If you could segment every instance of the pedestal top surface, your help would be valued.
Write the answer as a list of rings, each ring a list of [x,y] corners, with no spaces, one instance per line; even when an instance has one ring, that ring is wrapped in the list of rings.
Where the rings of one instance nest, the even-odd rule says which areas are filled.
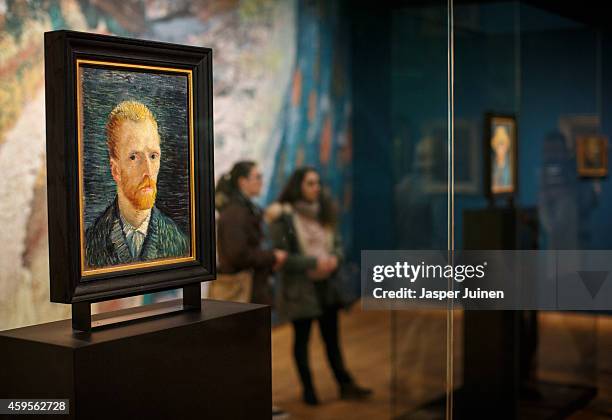
[[[175,328],[231,315],[267,309],[265,305],[219,301],[203,299],[201,311],[195,310],[190,310],[152,316],[115,324],[95,329],[91,332],[77,332],[72,329],[71,319],[41,324],[4,331],[0,331],[0,337],[11,337],[17,339],[35,341],[63,347],[78,348],[124,338],[131,336],[153,333],[171,328]],[[177,300],[101,314],[93,315],[92,321],[106,319],[111,317],[120,318],[136,314],[154,313],[182,305],[182,300]]]

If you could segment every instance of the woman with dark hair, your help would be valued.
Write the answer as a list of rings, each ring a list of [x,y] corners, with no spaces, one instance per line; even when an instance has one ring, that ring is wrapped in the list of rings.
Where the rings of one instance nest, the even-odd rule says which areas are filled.
[[[277,307],[280,315],[292,321],[294,332],[294,357],[302,384],[304,402],[310,405],[319,404],[313,385],[308,359],[308,344],[313,320],[317,320],[326,348],[327,356],[340,390],[341,399],[362,399],[368,396],[372,391],[357,386],[345,368],[339,342],[338,318],[339,300],[330,280],[337,270],[342,257],[341,244],[336,231],[336,211],[332,201],[328,194],[322,192],[319,175],[314,168],[306,167],[295,170],[277,201],[266,210],[266,219],[270,225],[271,239],[276,247],[286,250],[289,254],[281,271],[281,279],[278,292]]]
[[[216,206],[219,214],[217,222],[218,279],[211,283],[210,296],[215,299],[272,304],[272,295],[268,280],[271,271],[279,269],[285,261],[287,254],[284,250],[266,250],[262,248],[263,234],[261,209],[250,200],[260,194],[262,186],[262,175],[254,161],[240,161],[235,164],[229,173],[224,176],[218,181],[216,189]]]

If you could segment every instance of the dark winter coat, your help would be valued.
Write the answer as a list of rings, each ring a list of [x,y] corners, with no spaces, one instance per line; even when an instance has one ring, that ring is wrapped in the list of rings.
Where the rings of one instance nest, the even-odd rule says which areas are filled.
[[[219,217],[217,223],[217,243],[219,262],[219,273],[231,274],[246,270],[253,270],[253,286],[252,301],[256,303],[273,304],[272,294],[268,283],[268,279],[275,261],[275,256],[272,250],[266,250],[262,248],[264,236],[262,228],[262,212],[256,205],[242,195],[237,194],[230,198],[229,202],[219,209]]]
[[[288,252],[288,257],[279,274],[280,278],[276,296],[276,307],[281,317],[291,320],[311,318],[316,318],[322,315],[324,306],[339,306],[338,297],[329,279],[315,281],[308,277],[307,271],[315,269],[317,264],[317,258],[305,255],[300,248],[299,241],[293,222],[294,212],[293,208],[287,204],[273,203],[266,212],[266,220],[270,226],[270,237],[275,248],[283,249]],[[332,254],[338,258],[340,264],[342,257],[342,248],[339,235],[334,234],[334,244]]]

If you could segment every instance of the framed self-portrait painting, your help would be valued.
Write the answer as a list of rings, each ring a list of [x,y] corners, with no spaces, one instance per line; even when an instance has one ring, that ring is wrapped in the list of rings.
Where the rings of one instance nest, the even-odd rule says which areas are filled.
[[[484,155],[485,168],[484,173],[485,177],[484,182],[486,193],[489,197],[504,196],[512,196],[517,192],[518,186],[517,166],[518,162],[517,125],[515,117],[508,115],[487,114],[485,118]]]
[[[215,278],[212,130],[212,53],[210,49],[65,31],[45,33],[46,105],[51,301],[67,303],[102,300],[180,287]]]
[[[582,177],[590,177],[595,178],[607,176],[608,170],[608,140],[605,136],[593,134],[594,135],[583,135],[576,138],[576,158],[578,175]]]

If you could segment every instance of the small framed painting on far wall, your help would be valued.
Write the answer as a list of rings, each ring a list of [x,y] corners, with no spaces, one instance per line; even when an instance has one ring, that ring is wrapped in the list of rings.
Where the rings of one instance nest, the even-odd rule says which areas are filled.
[[[579,176],[584,177],[603,177],[607,176],[608,170],[608,158],[607,153],[608,145],[608,141],[607,137],[600,135],[585,135],[577,137],[576,142],[576,151],[577,171]]]

